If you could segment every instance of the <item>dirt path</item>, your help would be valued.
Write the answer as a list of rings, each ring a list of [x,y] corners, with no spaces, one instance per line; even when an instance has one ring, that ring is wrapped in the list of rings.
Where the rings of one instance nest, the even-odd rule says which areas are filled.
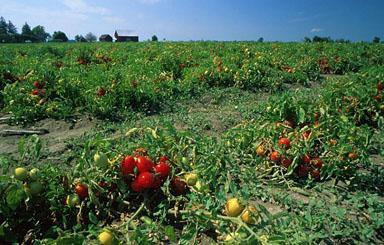
[[[71,122],[59,120],[50,119],[46,119],[39,121],[32,125],[26,127],[18,126],[12,126],[5,123],[0,123],[0,132],[7,129],[17,130],[24,129],[31,130],[46,129],[49,133],[41,135],[39,137],[43,140],[44,146],[46,146],[50,156],[56,156],[66,151],[66,143],[71,139],[82,136],[84,134],[94,129],[97,123],[97,120],[89,118],[88,116],[82,116]],[[4,154],[14,156],[12,157],[17,157],[18,153],[18,141],[24,136],[13,135],[11,136],[0,136],[0,154]]]

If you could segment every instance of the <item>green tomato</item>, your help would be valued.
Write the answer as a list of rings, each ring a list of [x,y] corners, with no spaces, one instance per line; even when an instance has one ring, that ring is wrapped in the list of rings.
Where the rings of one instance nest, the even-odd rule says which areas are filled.
[[[80,204],[80,198],[77,196],[79,195],[73,194],[69,195],[68,195],[66,200],[66,204],[71,207],[74,207]]]
[[[39,182],[36,181],[34,182],[29,183],[28,187],[29,187],[31,195],[37,195],[41,193],[43,189],[43,185]]]
[[[94,156],[94,161],[96,165],[97,166],[101,168],[107,168],[109,164],[108,160],[108,156],[107,158],[106,154],[102,153],[96,153]]]
[[[39,179],[40,177],[40,173],[39,169],[35,168],[33,168],[33,169],[29,171],[29,175],[30,179],[35,181]]]
[[[28,177],[28,172],[25,168],[21,167],[15,169],[14,174],[15,178],[21,181],[23,181],[27,179]]]

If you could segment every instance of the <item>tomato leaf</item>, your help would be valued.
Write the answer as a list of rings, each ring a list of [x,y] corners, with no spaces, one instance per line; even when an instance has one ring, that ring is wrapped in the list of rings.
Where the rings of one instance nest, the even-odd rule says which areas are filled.
[[[175,232],[173,227],[169,225],[165,227],[165,231],[164,231],[166,235],[167,237],[168,235],[169,240],[172,242],[176,242],[177,240]]]
[[[89,216],[88,214],[89,218],[89,220],[94,224],[98,224],[99,221],[96,216],[93,212],[89,212]]]
[[[24,199],[26,196],[22,186],[18,186],[14,185],[9,188],[7,193],[6,200],[9,207],[14,210],[17,209],[20,204]]]
[[[300,108],[299,111],[299,116],[298,120],[299,118],[299,123],[304,123],[305,121],[305,110],[302,108]]]

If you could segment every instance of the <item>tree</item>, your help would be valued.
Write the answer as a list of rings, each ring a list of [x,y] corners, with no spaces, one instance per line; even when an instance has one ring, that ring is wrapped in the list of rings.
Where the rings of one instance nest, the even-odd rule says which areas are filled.
[[[158,41],[158,37],[155,35],[153,35],[151,39],[153,42],[157,42]]]
[[[380,39],[381,41],[380,37],[376,37],[378,36],[374,37],[372,42],[375,43],[380,43]]]
[[[263,41],[264,43],[264,41],[263,37],[261,37],[256,41],[262,43]]]
[[[43,26],[39,25],[37,26],[32,29],[32,33],[36,40],[36,41],[41,42],[46,42],[47,38],[50,37],[50,34],[46,32],[45,33],[45,28]]]
[[[33,42],[37,40],[36,39],[34,36],[30,27],[26,22],[22,27],[21,36],[22,41],[24,42],[29,41]]]
[[[55,31],[52,36],[52,41],[55,42],[67,42],[68,40],[68,38],[64,32],[60,31]]]
[[[4,18],[5,17],[0,17],[0,42],[8,42],[9,40],[7,24]]]
[[[87,42],[87,40],[81,35],[76,35],[75,37],[75,41],[78,42]]]
[[[308,37],[304,37],[304,41],[305,43],[309,43],[312,42],[310,38]]]
[[[91,32],[90,32],[85,35],[85,39],[89,42],[93,42],[97,41],[97,37]]]
[[[9,20],[7,26],[8,34],[17,34],[17,29],[15,25]]]

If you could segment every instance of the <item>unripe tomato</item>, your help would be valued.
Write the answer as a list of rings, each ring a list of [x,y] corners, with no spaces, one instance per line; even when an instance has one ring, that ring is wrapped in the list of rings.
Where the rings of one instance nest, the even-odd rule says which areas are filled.
[[[66,205],[70,206],[71,207],[75,207],[75,206],[80,204],[80,198],[77,196],[79,195],[73,194],[69,195],[68,195],[66,199]]]
[[[31,195],[37,195],[41,193],[43,189],[43,185],[39,182],[35,181],[36,182],[32,182],[28,184],[28,186],[30,190]]]
[[[106,154],[97,152],[94,156],[94,161],[96,165],[97,166],[101,168],[107,168],[109,166],[108,157],[107,158]]]
[[[120,164],[122,174],[126,176],[132,174],[134,174],[134,169],[136,165],[136,161],[135,161],[134,157],[130,156],[126,156],[121,162],[121,166]]]
[[[286,149],[286,150],[290,148],[290,140],[287,138],[280,138],[278,142],[278,145],[282,148]]]
[[[198,178],[197,174],[195,173],[188,173],[190,174],[186,174],[185,177],[186,182],[188,186],[195,186],[197,182]]]
[[[98,239],[100,243],[100,245],[112,245],[116,243],[115,240],[114,236],[113,235],[110,231],[106,230],[102,232],[98,235]]]
[[[39,179],[40,177],[40,173],[39,169],[35,168],[33,168],[33,169],[29,171],[29,176],[31,180],[35,180],[35,181]]]
[[[252,205],[248,206],[247,206],[245,210],[243,212],[241,216],[242,219],[245,223],[250,224],[254,224],[256,221],[258,215],[256,207]]]
[[[79,184],[76,184],[75,189],[76,194],[78,195],[80,199],[84,199],[88,197],[88,189],[87,185],[81,183],[77,183]]]
[[[227,216],[234,217],[238,216],[243,212],[244,208],[243,204],[242,206],[241,204],[237,198],[232,198],[228,199],[225,207],[225,211],[227,215]]]
[[[25,168],[21,167],[19,167],[15,169],[14,174],[15,178],[21,181],[23,181],[27,179],[28,177],[28,172]]]
[[[263,157],[261,156],[265,156],[266,152],[266,150],[265,150],[263,145],[259,145],[256,149],[256,151],[257,155]]]

